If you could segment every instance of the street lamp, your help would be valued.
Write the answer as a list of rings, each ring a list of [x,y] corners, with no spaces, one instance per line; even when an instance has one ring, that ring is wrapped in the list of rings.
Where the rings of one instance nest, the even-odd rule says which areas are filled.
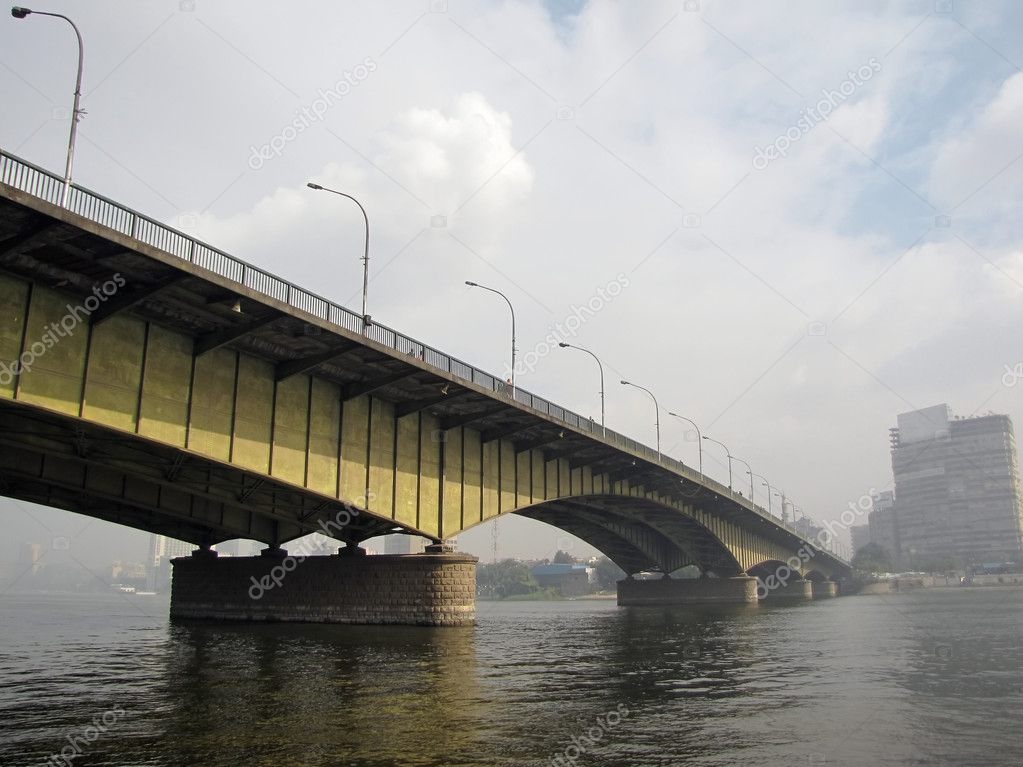
[[[786,495],[783,490],[781,491],[775,491],[774,494],[780,498],[782,503],[780,519],[781,518],[784,523],[785,519],[786,511],[786,506],[787,500]]]
[[[745,465],[747,469],[747,472],[750,476],[750,498],[751,504],[753,501],[753,479],[752,472],[750,464],[746,461],[742,459],[737,457],[732,457],[737,461]]]
[[[721,446],[726,451],[729,477],[729,489],[732,490],[732,469],[731,464],[732,460],[732,456],[729,450],[725,444],[717,440],[707,436],[703,436],[702,439],[713,442]]]
[[[589,354],[597,363],[600,376],[601,417],[602,432],[602,436],[606,436],[605,415],[605,399],[604,374],[602,364],[599,358],[590,350],[560,341],[559,347],[564,348],[572,348]]]
[[[658,463],[661,460],[660,439],[659,405],[655,396],[650,390],[638,385],[625,380],[621,380],[621,385],[632,386],[645,392],[650,396],[654,403],[655,407],[655,421],[656,437],[657,453]]]
[[[81,35],[77,27],[71,19],[61,14],[48,12],[36,11],[23,7],[13,6],[10,14],[17,19],[23,19],[32,14],[59,18],[68,22],[76,34],[78,45],[78,63],[67,155],[61,206],[66,208],[68,202],[72,177],[72,171],[78,121],[84,113],[80,108],[81,87],[83,70],[84,47]]]
[[[365,224],[363,267],[362,315],[363,321],[363,334],[370,323],[370,319],[367,313],[369,258],[369,243],[370,233],[368,216],[363,206],[356,198],[349,194],[322,186],[308,181],[307,186],[314,190],[327,191],[352,200],[359,208],[362,213]]]
[[[699,471],[702,477],[703,473],[702,452],[702,435],[698,426],[695,422],[688,418],[673,412],[669,411],[669,415],[687,422],[693,426],[696,430],[698,438],[697,440],[699,461]]]
[[[774,492],[774,488],[771,487],[769,482],[765,479],[759,475],[754,476],[762,480],[763,480],[763,484],[767,489],[767,513],[773,516],[774,514],[774,510],[771,506],[770,499]]]
[[[753,473],[749,471],[750,476],[758,478],[762,480],[762,484],[768,488],[768,507],[769,515],[773,516],[772,506],[771,499],[772,488],[769,483],[764,476],[757,474]]]
[[[511,374],[510,376],[512,397],[515,397],[516,386],[515,382],[516,370],[516,346],[515,315],[513,306],[509,298],[501,291],[467,280],[465,284],[471,287],[476,287],[496,294],[502,297],[507,304],[511,314]]]

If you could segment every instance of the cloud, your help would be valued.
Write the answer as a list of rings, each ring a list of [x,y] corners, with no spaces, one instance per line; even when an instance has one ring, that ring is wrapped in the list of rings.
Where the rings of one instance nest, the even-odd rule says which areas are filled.
[[[929,183],[932,194],[947,209],[963,205],[966,213],[977,214],[979,208],[988,208],[987,214],[1004,215],[1018,209],[1023,197],[1019,181],[1023,176],[1023,142],[1019,129],[1023,119],[1023,73],[1016,73],[1004,81],[999,90],[987,104],[978,108],[975,114],[969,114],[965,123],[955,122],[951,132],[943,137],[937,146]]]
[[[381,164],[391,169],[418,195],[429,202],[436,210],[451,212],[471,202],[478,201],[474,216],[479,216],[481,206],[491,211],[505,211],[528,194],[532,187],[534,174],[525,157],[517,151],[512,141],[512,120],[510,114],[496,110],[481,93],[461,93],[447,115],[437,108],[415,108],[407,111],[398,118],[394,128],[381,137],[382,152],[378,158]]]

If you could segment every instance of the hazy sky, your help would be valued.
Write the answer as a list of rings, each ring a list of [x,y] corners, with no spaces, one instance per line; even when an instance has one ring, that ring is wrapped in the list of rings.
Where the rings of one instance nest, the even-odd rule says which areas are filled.
[[[614,280],[628,286],[565,339],[596,351],[607,367],[607,426],[653,444],[654,424],[650,399],[617,383],[626,377],[653,390],[661,400],[664,451],[695,466],[696,447],[667,409],[694,419],[817,518],[835,518],[852,501],[891,484],[887,431],[898,413],[947,401],[960,416],[995,410],[1023,423],[1023,354],[1019,342],[1023,306],[1023,215],[1023,7],[1016,3],[919,0],[915,2],[347,2],[49,2],[44,9],[72,15],[86,40],[86,71],[75,180],[350,307],[360,303],[362,223],[354,204],[304,187],[308,179],[348,191],[364,202],[372,222],[370,312],[380,321],[499,374],[507,362],[508,317],[498,297],[464,287],[467,278],[505,290],[516,305],[521,356]],[[64,21],[0,18],[0,147],[52,170],[62,171],[75,62],[74,36]],[[557,349],[520,375],[521,387],[599,418],[597,369],[582,353]],[[6,546],[89,525],[76,544],[82,556],[106,557],[105,539],[143,549],[141,536],[71,515],[20,506],[5,514]],[[502,529],[502,555],[548,554],[561,534],[523,521]],[[727,481],[722,452],[710,444],[703,455],[708,474]],[[489,553],[489,529],[461,536],[464,549]]]

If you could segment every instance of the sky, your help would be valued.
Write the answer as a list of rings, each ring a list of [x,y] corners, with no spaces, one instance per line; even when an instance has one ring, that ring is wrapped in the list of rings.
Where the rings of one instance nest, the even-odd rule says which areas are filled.
[[[463,285],[468,279],[505,291],[517,309],[520,387],[599,419],[599,380],[591,357],[543,343],[551,334],[597,353],[605,366],[607,426],[654,445],[654,407],[646,394],[618,383],[627,378],[657,394],[664,452],[696,466],[699,443],[671,410],[691,419],[817,520],[834,519],[870,492],[892,487],[888,432],[901,412],[947,402],[961,416],[998,411],[1023,424],[1023,353],[1018,340],[1023,303],[1023,5],[945,0],[828,2],[608,2],[299,2],[279,5],[203,0],[123,3],[51,1],[43,9],[72,16],[85,39],[85,71],[75,181],[352,308],[361,302],[362,218],[353,203],[306,187],[308,180],[351,193],[363,203],[371,221],[369,311],[375,319],[499,375],[508,369],[508,314],[499,297]],[[59,18],[0,19],[0,148],[58,173],[63,169],[76,56],[73,31]],[[84,562],[144,553],[144,535],[59,511],[0,500],[9,532],[0,555],[12,555],[17,542],[66,534]],[[557,531],[522,519],[500,522],[501,556],[549,556],[556,547],[587,550]],[[705,441],[706,473],[727,483],[725,451]],[[490,559],[490,529],[463,533],[460,547]],[[734,486],[749,489],[745,468],[736,462]]]

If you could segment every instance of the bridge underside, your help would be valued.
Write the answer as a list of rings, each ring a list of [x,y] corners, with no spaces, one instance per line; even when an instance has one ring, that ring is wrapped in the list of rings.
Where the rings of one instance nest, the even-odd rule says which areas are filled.
[[[595,545],[630,573],[651,569],[668,573],[690,564],[723,577],[740,573],[761,561],[789,557],[803,542],[797,534],[728,489],[671,459],[653,460],[645,449],[621,435],[606,440],[590,422],[523,391],[511,394],[493,377],[377,324],[364,328],[350,313],[181,235],[159,235],[156,223],[137,219],[130,230],[150,238],[145,242],[0,184],[0,463],[0,494],[61,508],[203,545],[244,537],[278,545],[327,526],[333,537],[352,543],[400,530],[439,541],[508,512],[553,524]],[[96,294],[96,286],[119,280],[119,289],[43,350],[43,339]],[[364,511],[338,531],[329,527],[352,503]],[[30,351],[35,363],[14,375],[3,373]],[[843,567],[825,555],[825,567]]]
[[[391,521],[362,513],[336,532],[328,525],[349,509],[337,500],[316,495],[262,475],[84,421],[75,421],[44,409],[0,398],[0,495],[62,509],[205,546],[237,538],[253,539],[276,545],[323,529],[321,522],[340,540],[356,542],[403,529]]]
[[[319,530],[350,543],[407,529],[363,510],[352,523],[334,530],[329,523],[351,508],[335,499],[321,496],[256,473],[78,419],[73,420],[47,409],[0,398],[0,495],[67,510],[205,546],[235,538],[249,538],[277,545]],[[521,509],[515,513],[555,526],[578,537],[602,551],[630,574],[642,571],[672,572],[689,564],[722,577],[739,574],[742,570],[726,546],[697,521],[645,498],[597,495],[552,500]]]
[[[703,572],[725,577],[741,574],[742,569],[729,549],[708,530],[693,519],[655,502],[643,498],[612,496],[589,496],[550,501],[515,512],[521,515],[544,522],[566,531],[585,541],[607,555],[628,574],[646,571],[669,573],[694,564]]]

